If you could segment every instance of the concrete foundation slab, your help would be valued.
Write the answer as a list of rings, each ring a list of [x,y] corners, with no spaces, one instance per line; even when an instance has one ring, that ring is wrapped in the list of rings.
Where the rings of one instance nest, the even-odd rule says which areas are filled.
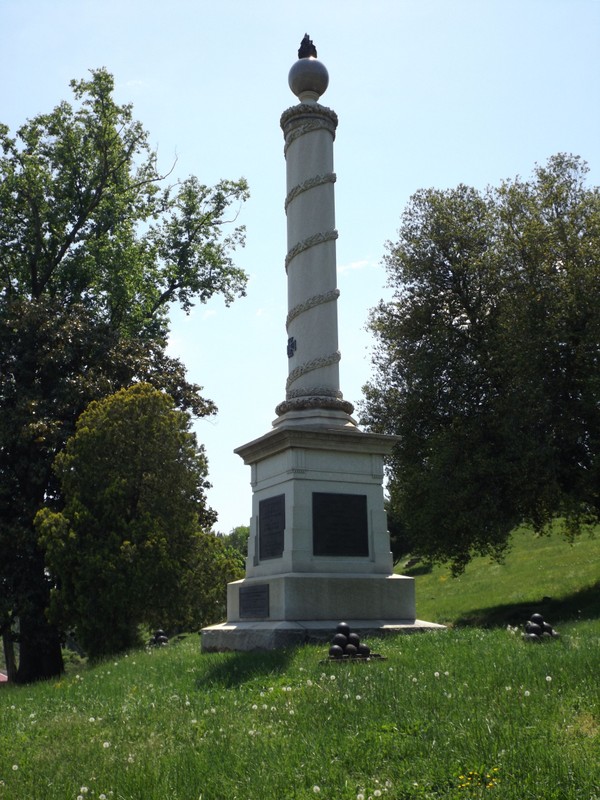
[[[263,651],[298,646],[309,643],[326,643],[330,641],[340,620],[305,620],[300,622],[287,621],[258,623],[228,622],[206,627],[201,632],[202,652],[251,651]],[[346,620],[353,631],[358,632],[362,639],[371,636],[384,636],[446,630],[445,626],[420,620],[351,620]]]

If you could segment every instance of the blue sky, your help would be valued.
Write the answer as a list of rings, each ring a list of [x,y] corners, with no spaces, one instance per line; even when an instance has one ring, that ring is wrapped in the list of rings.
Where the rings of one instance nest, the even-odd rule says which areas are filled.
[[[218,415],[195,424],[198,439],[207,447],[212,485],[208,499],[219,515],[218,531],[248,523],[251,510],[250,470],[232,450],[268,431],[284,393],[286,373],[285,167],[279,117],[295,100],[286,82],[304,32],[308,32],[329,72],[331,83],[321,102],[337,111],[340,120],[335,144],[337,248],[341,387],[345,398],[356,404],[370,373],[370,336],[365,328],[370,307],[389,295],[382,263],[386,241],[395,237],[401,214],[413,192],[424,187],[448,188],[462,182],[480,188],[517,175],[528,177],[534,165],[561,151],[579,154],[590,164],[590,183],[600,184],[600,2],[596,0],[347,0],[219,0],[0,0],[0,121],[14,130],[26,119],[70,98],[69,79],[84,77],[89,69],[104,66],[115,75],[117,100],[133,103],[135,116],[142,121],[166,171],[175,162],[174,177],[196,174],[203,183],[246,176],[252,195],[238,220],[247,226],[247,245],[236,260],[250,275],[247,297],[226,308],[219,299],[195,308],[190,315],[173,314],[171,349],[187,364],[189,375],[219,407]]]

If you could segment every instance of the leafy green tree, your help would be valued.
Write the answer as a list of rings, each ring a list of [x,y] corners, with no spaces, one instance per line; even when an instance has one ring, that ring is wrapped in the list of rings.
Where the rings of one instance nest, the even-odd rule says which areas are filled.
[[[535,169],[532,181],[512,180],[482,193],[462,185],[449,191],[426,190],[416,193],[404,214],[397,243],[388,243],[387,270],[396,295],[372,311],[370,326],[377,339],[374,379],[365,387],[364,421],[371,429],[399,436],[390,466],[390,506],[407,540],[422,554],[434,560],[450,560],[458,572],[475,553],[502,557],[514,525],[526,520],[541,532],[554,516],[565,516],[571,535],[600,513],[600,192],[585,185],[586,165],[578,158],[560,154]]]
[[[176,409],[171,398],[147,384],[137,384],[91,404],[77,422],[76,431],[56,458],[54,468],[65,504],[62,512],[43,507],[35,517],[46,565],[56,584],[51,594],[50,615],[64,629],[73,627],[83,648],[93,658],[120,652],[137,644],[139,625],[169,628],[178,627],[196,619],[202,622],[215,613],[216,597],[223,593],[228,576],[222,553],[205,539],[217,516],[205,505],[207,462],[190,429],[190,415]],[[205,600],[196,608],[199,597]]]
[[[236,526],[227,534],[221,534],[223,540],[240,556],[242,567],[245,563],[248,551],[248,543],[250,532],[249,526]]]
[[[248,192],[245,181],[222,181],[210,189],[192,177],[174,186],[166,185],[144,130],[133,118],[131,106],[114,103],[113,78],[104,70],[95,70],[89,80],[71,82],[76,104],[65,103],[25,123],[12,139],[6,126],[0,126],[0,367],[0,548],[1,628],[5,630],[13,617],[19,620],[20,652],[17,680],[25,682],[58,674],[62,669],[59,632],[46,618],[51,583],[33,524],[34,515],[46,503],[61,509],[61,492],[51,468],[55,457],[75,429],[75,421],[91,401],[142,380],[168,392],[179,407],[201,416],[215,411],[213,403],[200,397],[200,387],[187,382],[182,363],[166,355],[169,307],[176,302],[187,311],[196,301],[205,302],[216,292],[228,303],[244,292],[246,275],[233,264],[232,252],[245,241],[243,227],[234,227],[224,236],[224,224],[233,221]]]

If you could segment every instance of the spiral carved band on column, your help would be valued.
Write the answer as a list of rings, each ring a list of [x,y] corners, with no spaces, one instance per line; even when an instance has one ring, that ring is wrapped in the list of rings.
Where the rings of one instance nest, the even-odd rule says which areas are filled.
[[[338,300],[340,293],[339,289],[335,289],[326,293],[313,296],[292,308],[289,312],[286,319],[286,330],[294,319],[306,311],[319,305]]]
[[[336,182],[336,173],[326,173],[328,174],[318,175],[299,184],[291,189],[285,200],[284,207],[287,214],[288,205],[298,196],[308,190],[324,184]]]
[[[284,155],[295,140],[304,134],[319,130],[327,130],[335,140],[335,133],[338,121],[336,113],[326,107],[315,104],[299,104],[284,111],[281,117],[280,124],[285,138]]]
[[[308,396],[313,397],[317,396],[322,397],[329,397],[341,400],[343,397],[341,391],[321,386],[313,386],[302,389],[290,390],[286,391],[286,401],[300,397],[306,397]]]
[[[287,273],[289,264],[296,256],[314,246],[320,244],[335,240],[338,238],[338,234],[337,230],[333,229],[329,231],[317,233],[297,243],[288,253],[285,260],[285,268]]]
[[[289,373],[286,383],[286,392],[295,381],[302,376],[312,371],[338,363],[342,359],[339,350],[326,356],[320,357],[306,362],[297,367]]]

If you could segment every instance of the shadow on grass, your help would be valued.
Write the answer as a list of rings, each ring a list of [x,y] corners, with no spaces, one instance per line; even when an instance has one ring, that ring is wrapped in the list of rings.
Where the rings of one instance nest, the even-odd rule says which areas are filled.
[[[459,627],[475,626],[482,627],[493,627],[510,625],[521,625],[535,612],[541,613],[552,625],[575,620],[595,619],[600,618],[600,580],[570,595],[560,598],[544,597],[538,602],[528,602],[500,605],[472,610],[455,621],[454,626]]]
[[[268,651],[234,652],[226,654],[222,654],[218,661],[209,667],[204,675],[197,682],[197,687],[216,686],[224,688],[234,688],[262,676],[284,674],[294,651],[293,648]]]

